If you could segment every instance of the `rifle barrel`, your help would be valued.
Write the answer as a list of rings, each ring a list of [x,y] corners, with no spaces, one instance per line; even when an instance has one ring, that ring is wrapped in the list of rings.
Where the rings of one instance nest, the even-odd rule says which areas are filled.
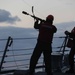
[[[28,15],[34,18],[35,19],[42,21],[46,21],[38,17],[32,15],[24,11],[22,13],[26,15]]]

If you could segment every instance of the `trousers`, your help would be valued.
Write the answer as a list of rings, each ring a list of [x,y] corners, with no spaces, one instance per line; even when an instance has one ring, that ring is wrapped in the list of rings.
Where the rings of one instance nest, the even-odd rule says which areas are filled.
[[[29,69],[30,75],[33,75],[34,71],[35,73],[35,68],[39,58],[40,58],[41,54],[43,53],[45,65],[45,70],[47,74],[47,75],[51,75],[52,72],[51,67],[51,56],[52,48],[51,43],[41,42],[37,42],[36,46],[35,47],[32,55],[30,61],[30,65]]]
[[[70,51],[69,56],[69,61],[70,69],[73,70],[74,70],[74,60],[75,50],[75,46],[73,46]]]

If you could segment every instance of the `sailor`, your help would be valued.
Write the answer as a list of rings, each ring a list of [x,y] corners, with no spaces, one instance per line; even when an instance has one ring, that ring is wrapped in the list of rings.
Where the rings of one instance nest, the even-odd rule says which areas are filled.
[[[72,40],[72,42],[71,40],[72,44],[70,44],[70,41],[68,41],[68,45],[69,43],[70,45],[69,47],[71,47],[71,49],[69,55],[69,62],[70,68],[67,72],[66,70],[66,73],[74,73],[74,61],[75,49],[75,27],[74,27],[71,32],[65,31],[65,34],[69,36]]]
[[[52,46],[52,42],[54,33],[56,33],[57,29],[53,24],[54,16],[53,15],[49,15],[46,17],[46,21],[42,21],[41,19],[41,21],[37,19],[36,20],[34,24],[34,28],[37,29],[38,29],[39,33],[36,46],[35,47],[32,55],[30,61],[29,74],[29,75],[33,75],[35,71],[35,68],[39,58],[41,55],[42,52],[44,56],[45,68],[45,70],[47,74],[48,75],[52,75],[51,62],[51,58]]]

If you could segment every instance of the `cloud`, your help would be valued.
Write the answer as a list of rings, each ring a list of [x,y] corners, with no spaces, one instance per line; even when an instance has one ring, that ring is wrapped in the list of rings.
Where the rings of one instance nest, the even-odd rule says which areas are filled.
[[[56,36],[60,36],[58,35],[62,36],[63,35],[64,37],[65,34],[64,33],[67,29],[67,31],[71,31],[73,28],[74,26],[75,28],[75,21],[70,21],[72,22],[65,22],[57,24],[54,25],[57,27],[57,31]]]
[[[13,17],[10,12],[2,9],[0,9],[0,23],[6,22],[7,23],[13,24],[17,21],[20,21],[20,18],[17,16],[15,16]]]
[[[65,22],[57,24],[56,25],[59,29],[66,30],[64,29],[71,30],[74,26],[75,28],[75,21],[70,21],[72,22]]]

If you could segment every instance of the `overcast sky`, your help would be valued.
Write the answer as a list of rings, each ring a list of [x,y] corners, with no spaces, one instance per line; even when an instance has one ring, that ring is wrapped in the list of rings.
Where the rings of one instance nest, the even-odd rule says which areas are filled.
[[[0,26],[10,26],[10,25],[12,26],[30,28],[28,27],[33,27],[34,21],[34,19],[29,16],[22,14],[22,11],[25,11],[31,14],[32,14],[32,6],[34,6],[34,11],[35,15],[41,18],[45,19],[46,16],[50,14],[54,15],[55,18],[54,23],[55,24],[59,23],[70,22],[75,21],[75,0],[0,0]]]

